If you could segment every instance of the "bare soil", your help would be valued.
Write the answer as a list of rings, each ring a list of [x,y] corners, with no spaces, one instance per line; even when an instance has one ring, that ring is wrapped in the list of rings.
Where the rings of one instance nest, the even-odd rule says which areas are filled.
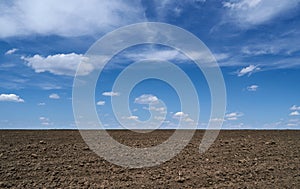
[[[300,131],[221,131],[220,135],[208,151],[203,154],[199,154],[199,145],[204,131],[197,131],[193,139],[181,153],[169,161],[155,167],[135,169],[121,167],[108,162],[91,151],[82,139],[79,131],[54,130],[46,131],[36,130],[32,131],[6,130],[0,130],[0,188],[300,188]],[[167,139],[174,132],[170,130],[159,130],[148,134],[139,134],[128,131],[109,131],[113,137],[124,144],[137,147],[156,145]]]

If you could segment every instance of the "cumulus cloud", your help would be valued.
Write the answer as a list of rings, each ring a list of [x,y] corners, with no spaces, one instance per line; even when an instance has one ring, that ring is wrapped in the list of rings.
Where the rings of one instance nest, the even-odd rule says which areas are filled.
[[[102,106],[105,105],[105,101],[98,101],[97,104],[98,106]]]
[[[54,94],[50,94],[49,97],[51,99],[60,99],[60,96],[58,94],[52,93]]]
[[[239,120],[238,119],[238,118],[243,116],[243,113],[237,112],[231,112],[233,113],[229,113],[225,115],[225,119],[231,121]]]
[[[183,112],[178,112],[174,113],[172,117],[175,119],[181,120],[181,121],[189,123],[194,123],[194,120],[189,117],[189,115]]]
[[[28,66],[35,70],[36,73],[49,72],[53,74],[60,75],[74,76],[76,72],[77,68],[81,62],[85,62],[85,63],[81,65],[81,69],[77,73],[77,75],[86,75],[93,71],[94,67],[91,63],[86,63],[87,59],[87,57],[85,57],[81,54],[71,53],[69,54],[60,54],[50,55],[46,57],[41,56],[39,55],[35,55],[32,57],[22,57],[22,59],[26,61]]]
[[[103,92],[102,95],[105,96],[112,96],[110,97],[115,96],[120,96],[120,93],[111,91],[112,92]]]
[[[299,116],[300,114],[298,111],[294,111],[289,114],[291,116]]]
[[[178,118],[176,119],[188,117],[188,114],[186,114],[183,112],[176,112],[175,114],[174,112],[173,118]]]
[[[75,36],[92,35],[101,32],[106,32],[118,27],[132,23],[140,22],[144,20],[144,10],[139,1],[132,1],[128,2],[115,0],[103,1],[93,0],[89,1],[79,0],[68,0],[64,1],[54,0],[46,0],[42,1],[36,0],[16,0],[14,1],[1,1],[0,4],[0,38],[29,35],[32,34],[48,35],[71,36]]]
[[[293,105],[290,109],[291,111],[295,111],[300,110],[300,106]]]
[[[43,102],[42,102],[41,102],[36,105],[41,106],[43,106],[47,104]]]
[[[17,95],[15,94],[0,94],[0,101],[16,102],[24,102],[24,100]]]
[[[16,48],[12,48],[14,49],[11,49],[5,52],[5,55],[10,55],[15,53],[18,49]]]
[[[252,86],[248,86],[247,89],[249,91],[253,91],[251,92],[257,91],[257,90],[259,86],[257,85],[250,85]]]
[[[149,104],[158,103],[159,99],[155,96],[151,94],[144,94],[139,97],[135,98],[135,101],[134,102],[138,104]]]
[[[253,73],[260,70],[261,69],[257,66],[253,65],[249,65],[248,67],[243,68],[239,71],[238,72],[238,76],[240,77],[246,75],[247,73],[249,77],[252,73]]]
[[[242,0],[240,1],[228,0],[223,2],[223,6],[227,9],[227,16],[225,22],[233,22],[242,28],[248,28],[257,25],[265,23],[279,16],[293,8],[296,7],[300,0],[291,0],[287,1],[277,0]]]

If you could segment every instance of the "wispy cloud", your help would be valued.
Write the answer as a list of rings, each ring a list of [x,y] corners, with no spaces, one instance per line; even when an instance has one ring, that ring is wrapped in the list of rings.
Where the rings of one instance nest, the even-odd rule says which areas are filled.
[[[291,111],[295,111],[300,110],[300,106],[294,105],[290,108]]]
[[[252,92],[257,91],[257,89],[260,87],[257,85],[250,85],[252,86],[248,86],[247,89],[247,90]]]
[[[16,102],[21,102],[21,103],[25,101],[17,95],[15,94],[0,94],[0,101]]]
[[[238,118],[243,116],[244,114],[240,112],[231,112],[233,113],[229,113],[225,115],[225,119],[230,121],[234,121],[239,119]]]
[[[16,48],[12,48],[14,49],[11,49],[5,52],[5,55],[10,55],[15,53],[18,49]]]
[[[54,124],[50,122],[50,119],[42,116],[43,117],[39,117],[39,119],[41,123],[41,125],[46,126],[48,126]]]
[[[208,63],[204,65],[206,66],[210,66],[213,60],[210,55],[203,51],[190,51],[188,52],[191,57],[191,58],[187,56],[181,52],[175,49],[171,49],[164,47],[149,45],[145,47],[142,47],[136,48],[123,52],[125,53],[118,59],[118,63],[121,64],[124,59],[126,60],[128,59],[134,61],[149,60],[153,59],[158,60],[163,60],[172,62],[176,64],[186,64],[190,63],[190,64],[194,61],[190,58],[196,59],[202,62],[203,63]],[[213,55],[217,62],[226,60],[230,58],[230,54],[229,53],[219,52],[215,52],[211,55]]]
[[[134,1],[126,2],[114,0],[106,1],[99,1],[93,0],[88,2],[81,0],[64,1],[54,0],[45,0],[42,2],[38,0],[25,0],[21,1],[10,1],[12,2],[1,1],[0,12],[1,12],[0,19],[0,38],[27,35],[33,34],[48,35],[73,36],[92,35],[101,32],[106,32],[117,27],[133,23],[139,22],[144,20],[144,10],[139,1]]]
[[[133,116],[123,117],[121,118],[124,119],[129,120],[133,120],[137,121],[139,117],[137,116],[131,115]]]
[[[286,125],[290,127],[299,127],[300,125],[300,119],[290,119],[287,123]]]
[[[245,0],[237,1],[230,0],[223,2],[223,6],[227,9],[227,16],[225,22],[232,22],[236,24],[242,28],[249,28],[261,24],[265,23],[281,15],[297,6],[300,0],[291,0],[287,1],[277,0]]]
[[[111,91],[109,92],[103,92],[102,95],[105,96],[110,96],[110,97],[114,96],[118,96],[121,94],[119,92],[115,92]]]
[[[277,50],[271,46],[261,45],[259,46],[253,46],[255,47],[247,46],[242,48],[242,53],[247,55],[254,56],[263,55],[272,54],[276,54],[277,52]]]
[[[240,70],[237,75],[240,77],[246,75],[250,76],[251,74],[255,72],[260,70],[261,69],[257,66],[253,65],[249,65],[248,67],[245,67]]]

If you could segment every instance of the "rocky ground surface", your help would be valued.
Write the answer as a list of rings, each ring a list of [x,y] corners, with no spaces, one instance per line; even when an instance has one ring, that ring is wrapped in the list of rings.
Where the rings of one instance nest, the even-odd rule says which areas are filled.
[[[9,131],[1,130],[0,135],[0,188],[300,188],[300,131],[222,131],[213,145],[203,154],[199,154],[199,145],[204,131],[197,131],[193,139],[183,151],[171,160],[155,167],[135,169],[121,167],[108,162],[91,151],[82,139],[79,131]],[[157,145],[167,139],[174,132],[169,130],[157,131],[147,134],[139,134],[127,131],[111,131],[110,134],[116,139],[124,144],[137,147],[141,147]]]

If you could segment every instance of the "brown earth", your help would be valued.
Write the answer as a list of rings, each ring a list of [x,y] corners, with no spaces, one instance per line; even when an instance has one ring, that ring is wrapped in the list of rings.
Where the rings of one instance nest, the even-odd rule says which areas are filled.
[[[109,163],[89,149],[82,139],[78,131],[15,131],[0,130],[0,188],[300,188],[300,131],[221,131],[218,138],[208,151],[201,155],[198,151],[203,131],[198,131],[188,146],[178,155],[172,159],[156,167],[135,169],[122,167]],[[127,145],[141,147],[155,145],[167,139],[174,132],[166,129],[146,134],[139,134],[127,131],[111,131],[110,134],[119,141]]]

